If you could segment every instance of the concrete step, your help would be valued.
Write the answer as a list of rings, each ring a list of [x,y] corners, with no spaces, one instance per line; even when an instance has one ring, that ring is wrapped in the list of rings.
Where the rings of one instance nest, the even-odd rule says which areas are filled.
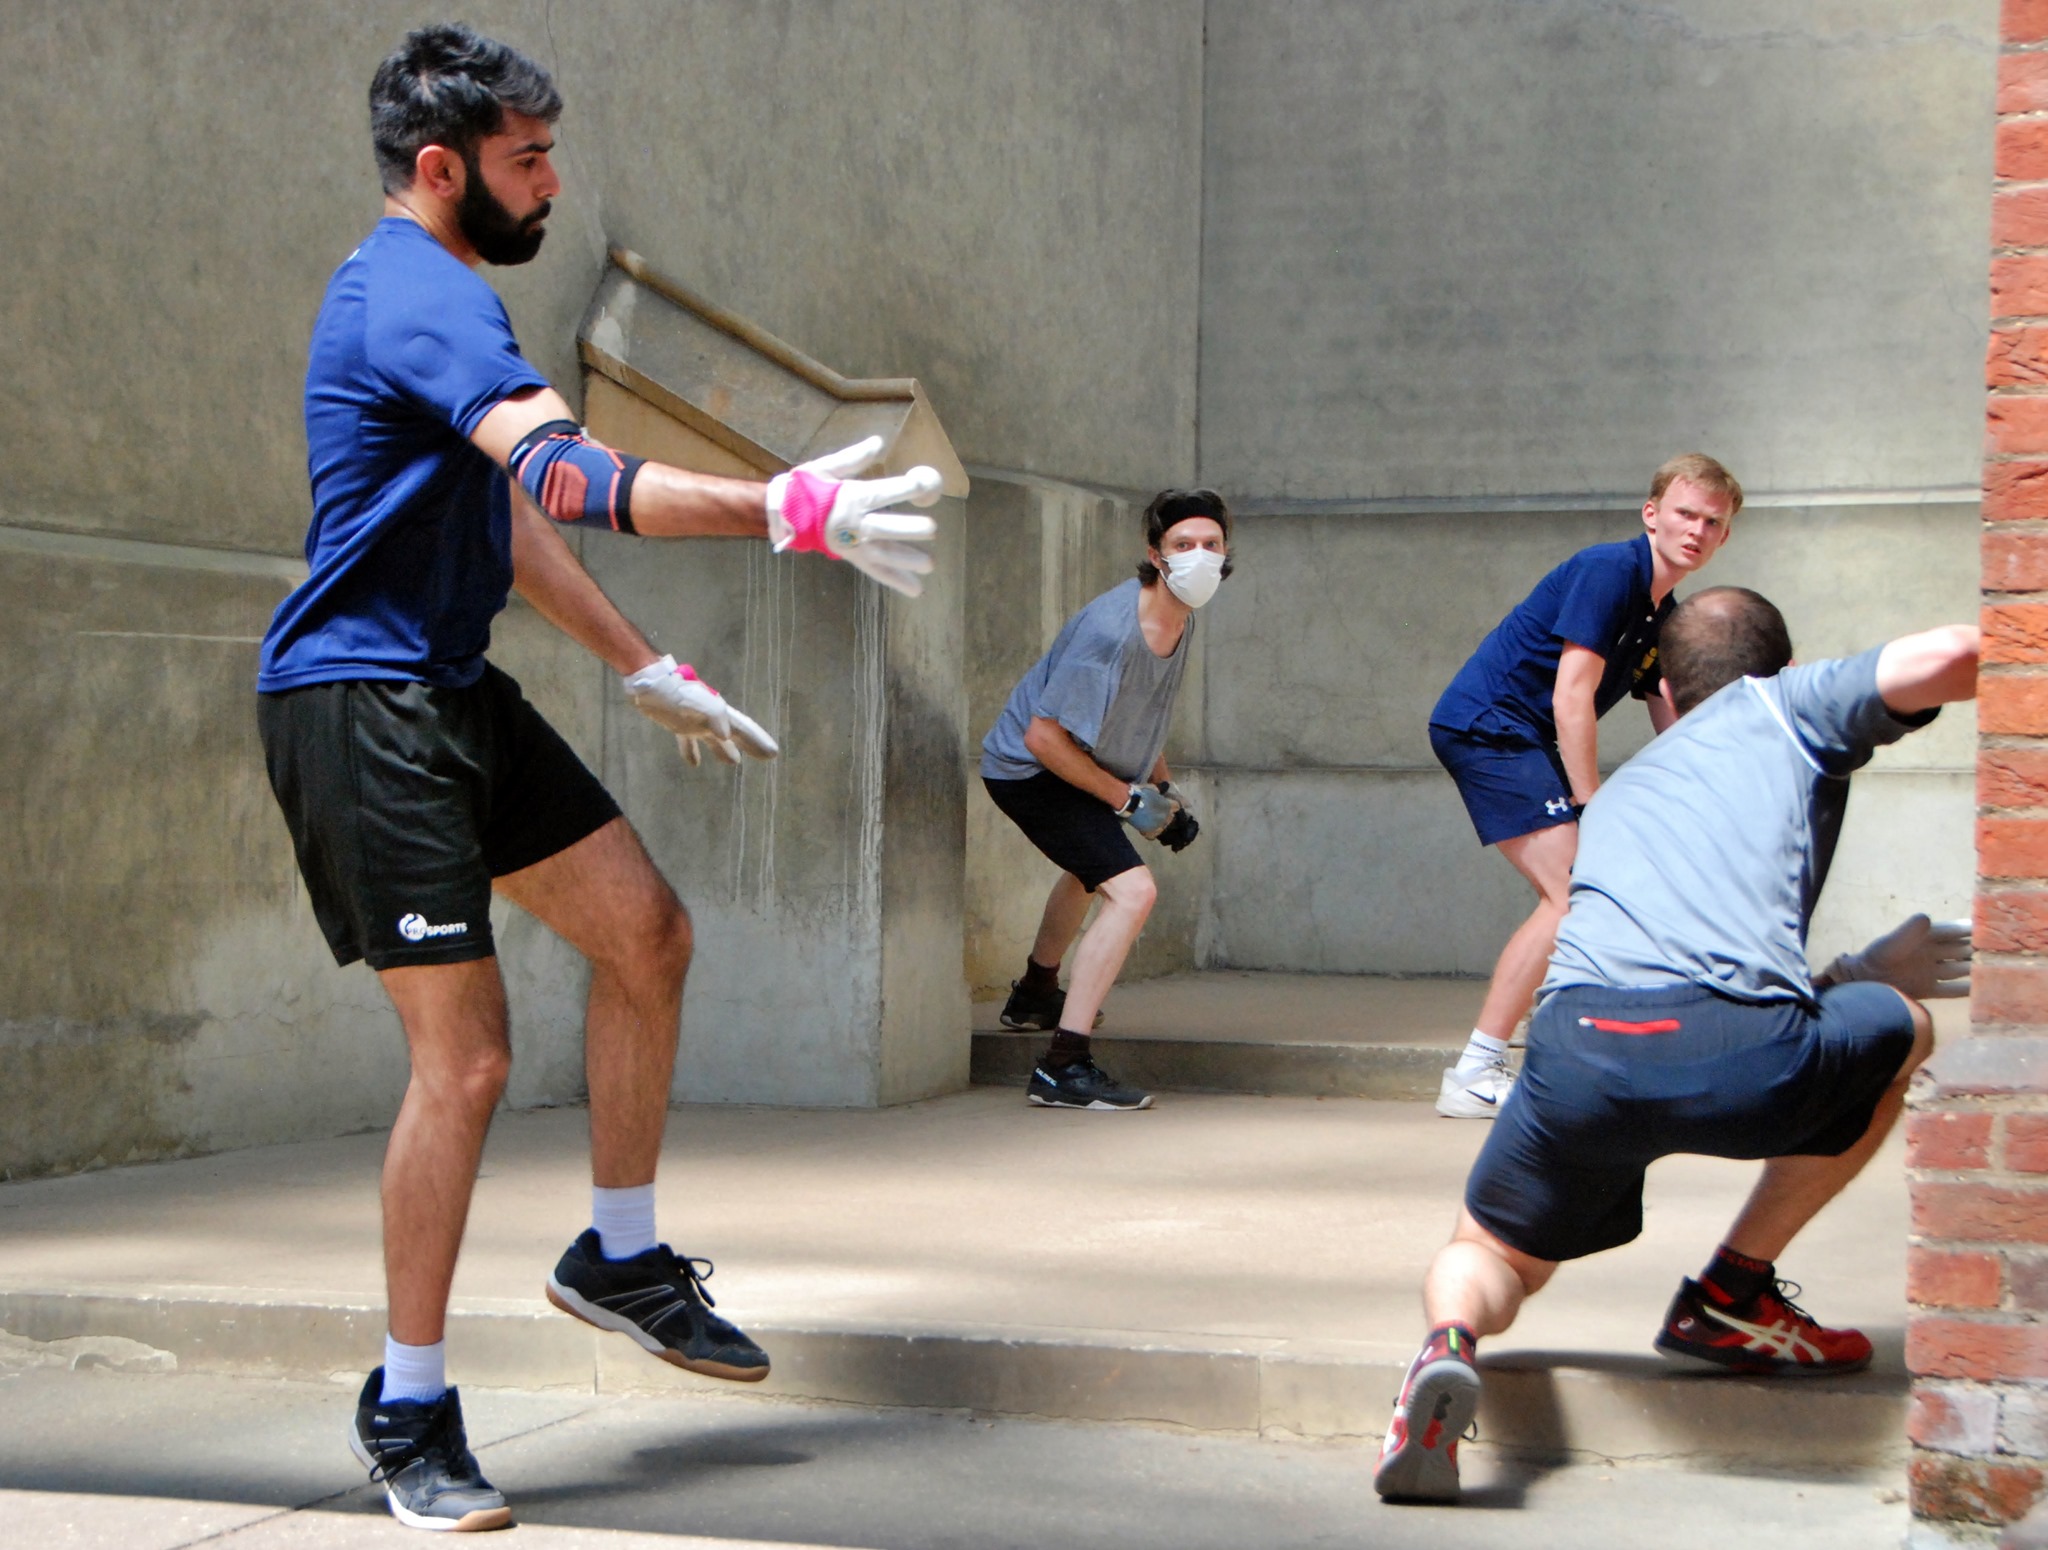
[[[663,1157],[661,1222],[681,1250],[716,1256],[718,1306],[768,1346],[777,1365],[764,1394],[1065,1419],[1152,1422],[1226,1434],[1374,1438],[1421,1332],[1417,1292],[1488,1126],[1438,1119],[1421,1103],[1177,1095],[1144,1114],[1110,1116],[1029,1109],[1014,1092],[981,1089],[898,1109],[806,1111],[693,1105],[673,1113]],[[369,1134],[0,1186],[0,1327],[55,1360],[314,1377],[366,1371],[378,1359],[383,1321],[377,1177],[384,1138]],[[1487,1342],[1486,1437],[1531,1453],[1732,1460],[1814,1470],[1896,1462],[1902,1448],[1905,1198],[1896,1140],[1787,1257],[1816,1314],[1867,1330],[1881,1349],[1876,1373],[1847,1381],[1780,1386],[1666,1372],[1647,1345],[1678,1278],[1702,1264],[1754,1181],[1755,1165],[1677,1157],[1652,1168],[1644,1237],[1622,1250],[1565,1266],[1508,1336]],[[611,1392],[690,1387],[743,1397],[750,1389],[689,1378],[546,1307],[540,1282],[588,1211],[587,1116],[572,1109],[501,1114],[490,1137],[457,1276],[450,1369],[460,1384]]]
[[[1205,971],[1119,985],[1112,993],[1094,1043],[1100,1062],[1120,1079],[1160,1092],[1218,1092],[1284,1096],[1435,1100],[1442,1071],[1462,1046],[1484,993],[1484,983],[1469,979],[1287,974],[1243,971]],[[976,1002],[970,1079],[981,1086],[1022,1086],[1045,1035],[1008,1031],[1000,1024],[1001,998]]]
[[[455,1307],[448,1331],[451,1366],[464,1386],[633,1394],[718,1391],[736,1398],[795,1398],[1073,1420],[1155,1424],[1272,1437],[1377,1440],[1401,1381],[1403,1361],[1345,1342],[1224,1339],[1135,1331],[918,1327],[883,1329],[750,1325],[775,1365],[760,1385],[718,1385],[648,1358],[631,1342],[590,1329],[537,1299]],[[1831,1470],[1892,1464],[1903,1460],[1906,1381],[1893,1352],[1872,1374],[1790,1383],[1677,1373],[1652,1356],[1598,1357],[1581,1352],[1511,1351],[1486,1358],[1479,1434],[1490,1447],[1543,1457],[1682,1458],[1719,1465]],[[159,1293],[88,1289],[0,1291],[0,1328],[75,1365],[312,1380],[362,1374],[381,1357],[381,1303],[223,1288]]]

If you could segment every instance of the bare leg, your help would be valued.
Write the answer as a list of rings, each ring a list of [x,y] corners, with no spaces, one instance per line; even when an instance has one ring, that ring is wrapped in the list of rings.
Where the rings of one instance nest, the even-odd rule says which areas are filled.
[[[1156,900],[1156,884],[1150,870],[1141,864],[1107,880],[1097,890],[1102,900],[1094,921],[1082,937],[1074,957],[1061,1025],[1067,1030],[1085,1034],[1092,1029],[1095,1017],[1114,983]]]
[[[1454,1237],[1434,1258],[1425,1279],[1423,1310],[1432,1330],[1449,1323],[1463,1324],[1476,1338],[1497,1334],[1509,1328],[1526,1297],[1541,1289],[1557,1268],[1555,1262],[1541,1261],[1510,1247],[1480,1226],[1461,1205]]]
[[[1836,1157],[1791,1156],[1770,1159],[1725,1242],[1736,1253],[1765,1262],[1775,1262],[1799,1231],[1862,1170],[1885,1139],[1901,1111],[1912,1074],[1933,1050],[1932,1020],[1923,1006],[1904,997],[1912,1009],[1916,1039],[1900,1072],[1878,1100],[1867,1130],[1853,1147]]]
[[[1062,873],[1054,883],[1048,896],[1039,929],[1030,954],[1031,960],[1046,968],[1058,967],[1081,929],[1092,900],[1078,878],[1069,873]]]
[[[510,1069],[505,998],[495,957],[455,964],[407,966],[380,971],[380,980],[396,1007],[408,1039],[412,1068],[406,1094],[387,1146],[382,1183],[383,1222],[390,1333],[405,1345],[431,1345],[443,1339],[448,1298],[484,1140]]]
[[[496,880],[496,887],[583,953],[593,966],[585,1030],[593,1180],[599,1187],[620,1188],[650,1183],[655,1179],[673,1075],[683,983],[691,959],[692,937],[688,916],[624,819],[620,817],[556,856]]]
[[[1526,1013],[1545,974],[1556,933],[1566,911],[1570,874],[1576,853],[1577,825],[1567,823],[1498,842],[1497,849],[1530,883],[1539,901],[1534,911],[1514,933],[1500,954],[1475,1027],[1481,1032],[1505,1042]]]

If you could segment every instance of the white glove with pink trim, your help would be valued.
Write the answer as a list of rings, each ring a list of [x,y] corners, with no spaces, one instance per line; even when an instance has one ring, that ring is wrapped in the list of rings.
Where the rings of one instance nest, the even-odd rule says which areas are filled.
[[[922,577],[933,569],[932,557],[914,544],[929,542],[937,532],[933,519],[877,509],[906,499],[919,506],[930,506],[941,494],[942,476],[930,466],[919,465],[898,476],[867,480],[849,477],[872,463],[882,450],[882,439],[876,436],[798,466],[770,480],[767,492],[768,533],[775,551],[819,552],[844,560],[878,582],[913,598],[922,592]]]
[[[732,707],[687,664],[678,664],[672,656],[666,656],[622,680],[628,695],[638,710],[676,734],[678,747],[689,766],[701,764],[703,744],[722,762],[739,765],[742,752],[757,759],[774,759],[780,751],[774,739],[753,720]]]

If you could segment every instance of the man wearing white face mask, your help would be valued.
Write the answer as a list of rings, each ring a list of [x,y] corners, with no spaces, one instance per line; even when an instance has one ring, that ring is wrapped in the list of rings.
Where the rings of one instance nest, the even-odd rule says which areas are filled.
[[[1147,1109],[1151,1095],[1114,1082],[1090,1057],[1090,1032],[1156,897],[1156,884],[1124,829],[1180,850],[1199,832],[1188,798],[1172,784],[1163,751],[1193,632],[1194,616],[1229,573],[1229,510],[1218,493],[1204,489],[1161,491],[1145,512],[1147,551],[1136,576],[1094,600],[1068,621],[1051,647],[1017,685],[983,745],[982,776],[994,802],[1062,872],[1053,886],[1022,978],[1015,982],[1001,1017],[1006,1027],[1048,1030],[1053,1038],[1030,1078],[1026,1097],[1037,1106],[1107,1110]],[[1061,992],[1057,973],[1087,914],[1091,894],[1100,894],[1102,908],[1076,948],[1069,988]]]

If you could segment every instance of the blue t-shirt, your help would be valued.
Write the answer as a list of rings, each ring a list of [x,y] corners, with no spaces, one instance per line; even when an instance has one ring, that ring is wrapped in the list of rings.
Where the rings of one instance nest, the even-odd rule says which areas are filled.
[[[1543,990],[1588,984],[1626,989],[1696,984],[1748,1002],[1814,1001],[1805,948],[1808,925],[1827,875],[1845,815],[1851,773],[1869,761],[1875,749],[1934,719],[1935,711],[1896,716],[1877,693],[1878,647],[1856,657],[1789,667],[1773,677],[1738,680],[1696,707],[1629,760],[1596,794],[1582,817],[1568,900]]]
[[[416,680],[443,687],[467,686],[481,676],[491,622],[507,601],[512,580],[509,483],[503,471],[466,438],[490,409],[516,391],[548,385],[522,357],[503,306],[487,283],[410,218],[386,217],[340,267],[330,282],[313,330],[304,404],[314,514],[304,547],[311,574],[279,606],[261,648],[258,689],[265,692],[348,678]]]
[[[1148,778],[1164,748],[1196,623],[1191,614],[1172,653],[1157,657],[1144,636],[1139,610],[1142,583],[1133,577],[1095,599],[1067,621],[1050,649],[1019,682],[983,743],[982,776],[992,780],[1026,780],[1044,772],[1024,741],[1033,718],[1054,719],[1100,766],[1130,783]]]
[[[1566,642],[1592,650],[1604,658],[1607,665],[1595,695],[1596,714],[1603,715],[1627,693],[1643,699],[1655,692],[1661,677],[1656,649],[1658,631],[1676,600],[1668,594],[1661,604],[1652,604],[1653,561],[1647,534],[1632,539],[1589,547],[1559,565],[1489,634],[1444,691],[1430,717],[1430,725],[1547,745],[1556,743],[1553,697],[1557,671]]]

